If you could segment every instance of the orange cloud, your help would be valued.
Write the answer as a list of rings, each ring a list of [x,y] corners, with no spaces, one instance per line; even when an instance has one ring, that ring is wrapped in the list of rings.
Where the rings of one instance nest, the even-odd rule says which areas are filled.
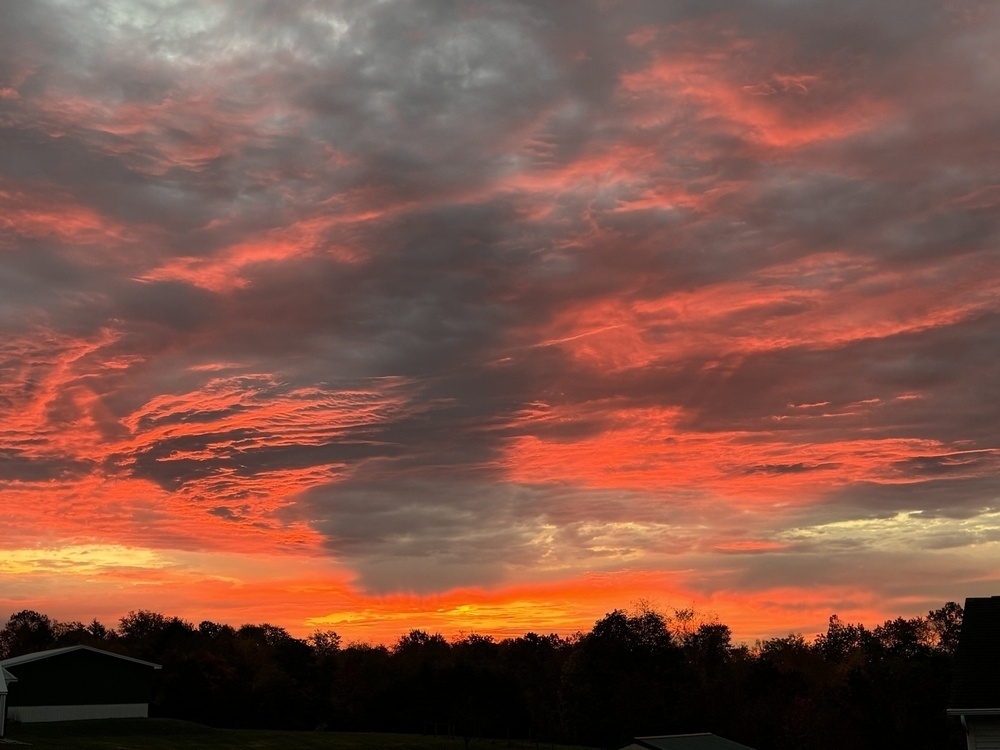
[[[962,257],[918,275],[880,268],[872,261],[843,253],[819,253],[761,270],[737,280],[714,283],[656,298],[617,296],[565,305],[541,329],[522,332],[537,337],[536,346],[559,347],[576,360],[600,371],[615,371],[681,362],[694,358],[717,359],[800,346],[819,349],[957,324],[991,309],[995,293],[992,280]]]
[[[0,178],[0,201],[5,206],[0,218],[0,228],[7,239],[0,239],[0,249],[12,247],[15,239],[54,240],[69,248],[65,252],[85,262],[97,262],[92,253],[94,246],[101,246],[102,251],[109,242],[114,245],[138,239],[141,229],[114,220],[78,203],[65,191],[46,185],[27,186],[23,183],[13,184]]]
[[[693,106],[702,125],[721,130],[754,144],[776,149],[794,149],[818,143],[837,140],[861,133],[884,121],[892,111],[888,103],[853,88],[846,72],[835,68],[805,72],[795,71],[791,60],[796,42],[776,34],[771,38],[742,38],[734,31],[700,21],[672,27],[667,33],[670,40],[662,45],[671,51],[658,55],[648,67],[622,74],[623,96],[642,100],[643,119],[649,122],[658,118],[669,122],[679,103]]]
[[[901,464],[924,456],[949,454],[955,447],[920,439],[843,439],[831,436],[819,443],[810,439],[810,422],[838,417],[821,407],[802,409],[792,405],[805,439],[794,440],[795,432],[698,432],[684,426],[682,409],[619,409],[609,417],[608,404],[585,407],[547,407],[541,404],[519,424],[519,431],[531,433],[510,440],[504,464],[511,480],[523,483],[568,483],[588,487],[652,491],[683,494],[697,489],[738,504],[747,502],[781,506],[808,503],[834,488],[861,482],[894,483],[912,481]],[[584,424],[599,414],[600,428],[590,435],[575,439],[545,437],[548,426],[559,425],[564,429],[577,420]],[[878,403],[848,405],[854,410],[878,409]],[[969,477],[981,473],[982,465],[969,468]]]

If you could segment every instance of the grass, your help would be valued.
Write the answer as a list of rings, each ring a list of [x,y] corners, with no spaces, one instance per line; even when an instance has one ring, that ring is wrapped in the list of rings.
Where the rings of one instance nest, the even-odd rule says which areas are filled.
[[[395,734],[216,729],[194,723],[167,719],[123,719],[8,725],[7,739],[27,743],[39,750],[326,750],[466,750],[462,738],[453,738]],[[472,739],[467,747],[472,750],[571,750],[567,747],[515,741]],[[15,750],[17,746],[7,745]]]

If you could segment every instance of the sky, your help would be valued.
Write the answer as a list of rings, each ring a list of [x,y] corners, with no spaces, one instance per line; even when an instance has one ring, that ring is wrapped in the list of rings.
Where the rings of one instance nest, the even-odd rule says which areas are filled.
[[[687,0],[571,2],[208,2],[40,0],[0,5],[0,617],[28,608],[61,620],[116,622],[126,611],[148,609],[190,621],[278,624],[298,636],[332,628],[346,641],[390,642],[413,628],[457,636],[585,631],[613,608],[690,609],[730,625],[736,640],[824,632],[829,615],[870,625],[1000,591],[1000,4],[986,0]]]

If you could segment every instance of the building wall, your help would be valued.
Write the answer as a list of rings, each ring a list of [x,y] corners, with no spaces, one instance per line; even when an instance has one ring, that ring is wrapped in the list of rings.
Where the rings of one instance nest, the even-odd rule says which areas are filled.
[[[126,718],[148,718],[148,703],[128,704],[70,705],[36,706],[25,706],[17,707],[11,706],[8,710],[9,720],[25,723],[50,722],[97,719]]]
[[[8,705],[11,711],[16,707],[76,706],[102,704],[127,704],[148,703],[153,672],[151,667],[97,652],[83,649],[7,667],[19,680],[8,686]]]
[[[967,716],[965,720],[968,732],[968,750],[1000,750],[1000,716]]]

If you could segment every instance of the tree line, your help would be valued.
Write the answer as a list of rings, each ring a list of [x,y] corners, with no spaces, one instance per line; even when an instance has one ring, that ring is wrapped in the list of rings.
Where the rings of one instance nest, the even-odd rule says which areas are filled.
[[[913,749],[964,748],[963,731],[945,712],[963,608],[952,601],[922,617],[893,619],[871,628],[830,617],[827,630],[810,641],[797,634],[745,644],[733,644],[728,625],[700,618],[690,609],[665,614],[647,606],[609,612],[587,632],[565,637],[532,633],[500,640],[476,633],[453,639],[413,629],[390,646],[343,642],[334,631],[318,631],[302,640],[270,624],[227,625],[206,621],[197,624],[145,610],[127,613],[114,629],[94,622],[59,622],[30,609],[14,613],[0,632],[0,658],[70,645],[87,645],[158,663],[150,714],[185,719],[221,727],[427,733],[463,737],[559,742],[600,747],[622,747],[633,736],[709,731],[762,750],[907,747]]]

